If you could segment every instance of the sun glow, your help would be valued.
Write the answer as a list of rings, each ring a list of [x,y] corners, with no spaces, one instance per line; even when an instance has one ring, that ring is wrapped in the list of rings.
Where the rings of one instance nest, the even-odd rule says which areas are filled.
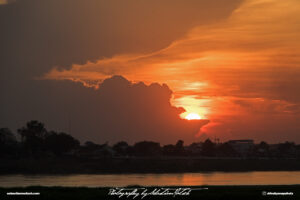
[[[185,119],[190,120],[199,120],[202,118],[196,113],[192,113],[188,114],[185,118]]]

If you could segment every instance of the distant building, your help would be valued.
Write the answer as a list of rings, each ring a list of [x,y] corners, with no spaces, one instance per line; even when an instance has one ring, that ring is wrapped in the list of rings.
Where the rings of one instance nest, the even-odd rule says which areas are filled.
[[[82,147],[74,154],[80,157],[91,158],[98,159],[96,158],[110,157],[114,156],[114,152],[115,153],[111,147],[106,144],[98,145],[100,144],[95,144],[91,142],[86,142],[85,146]]]
[[[277,157],[292,158],[297,157],[299,149],[297,147],[293,142],[284,142],[286,143],[272,144],[270,146],[270,151],[272,154],[272,156]]]
[[[229,143],[228,144],[238,153],[242,156],[246,156],[249,151],[254,147],[254,140],[231,140],[227,142]]]

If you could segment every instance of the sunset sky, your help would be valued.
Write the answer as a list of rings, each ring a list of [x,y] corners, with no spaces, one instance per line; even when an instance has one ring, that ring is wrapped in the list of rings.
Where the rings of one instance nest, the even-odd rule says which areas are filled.
[[[144,0],[47,0],[43,1],[33,0],[0,1],[0,26],[1,56],[0,83],[1,99],[0,126],[15,129],[31,119],[43,121],[49,128],[69,132],[82,140],[92,139],[101,142],[123,139],[129,141],[149,139],[165,143],[183,139],[188,142],[199,141],[205,135],[213,139],[217,137],[224,141],[231,139],[253,139],[258,142],[264,140],[270,143],[288,141],[300,143],[300,0],[185,0],[148,1]],[[184,119],[191,113],[200,116],[200,121]],[[137,130],[144,133],[133,133]],[[112,127],[123,127],[118,129]]]

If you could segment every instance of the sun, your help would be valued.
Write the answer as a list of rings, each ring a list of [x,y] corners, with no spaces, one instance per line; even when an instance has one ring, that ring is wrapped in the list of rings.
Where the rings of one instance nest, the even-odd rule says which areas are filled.
[[[196,113],[192,113],[188,114],[185,118],[185,119],[190,120],[199,120],[202,118]]]

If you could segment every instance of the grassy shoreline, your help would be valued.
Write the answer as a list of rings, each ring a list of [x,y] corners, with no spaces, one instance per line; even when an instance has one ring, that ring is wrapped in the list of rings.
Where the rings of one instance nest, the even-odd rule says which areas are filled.
[[[224,199],[228,200],[237,199],[241,199],[245,200],[249,199],[253,200],[260,199],[299,199],[300,195],[300,185],[262,185],[258,186],[191,186],[190,189],[197,189],[202,188],[202,190],[192,190],[189,196],[175,196],[175,198],[171,196],[148,196],[142,199],[202,199],[208,200],[217,199]],[[3,188],[0,188],[0,195],[1,199],[41,199],[46,200],[61,199],[66,200],[70,199],[74,200],[89,199],[133,199],[132,197],[125,197],[119,198],[116,196],[112,196],[108,195],[110,188],[106,187],[98,188],[76,187],[52,187],[33,186],[29,187]],[[6,193],[8,192],[38,192],[41,194],[38,196],[7,196]],[[264,190],[266,192],[293,192],[293,196],[272,196],[263,194]],[[153,191],[151,190],[162,188],[158,186],[145,188],[149,191]],[[130,186],[126,189],[134,187],[135,188],[139,188],[142,186]],[[168,188],[179,188],[183,186],[172,186]],[[134,199],[140,199],[142,198],[138,197]],[[163,188],[167,188],[167,186],[163,186]],[[188,188],[186,185],[184,188]]]

